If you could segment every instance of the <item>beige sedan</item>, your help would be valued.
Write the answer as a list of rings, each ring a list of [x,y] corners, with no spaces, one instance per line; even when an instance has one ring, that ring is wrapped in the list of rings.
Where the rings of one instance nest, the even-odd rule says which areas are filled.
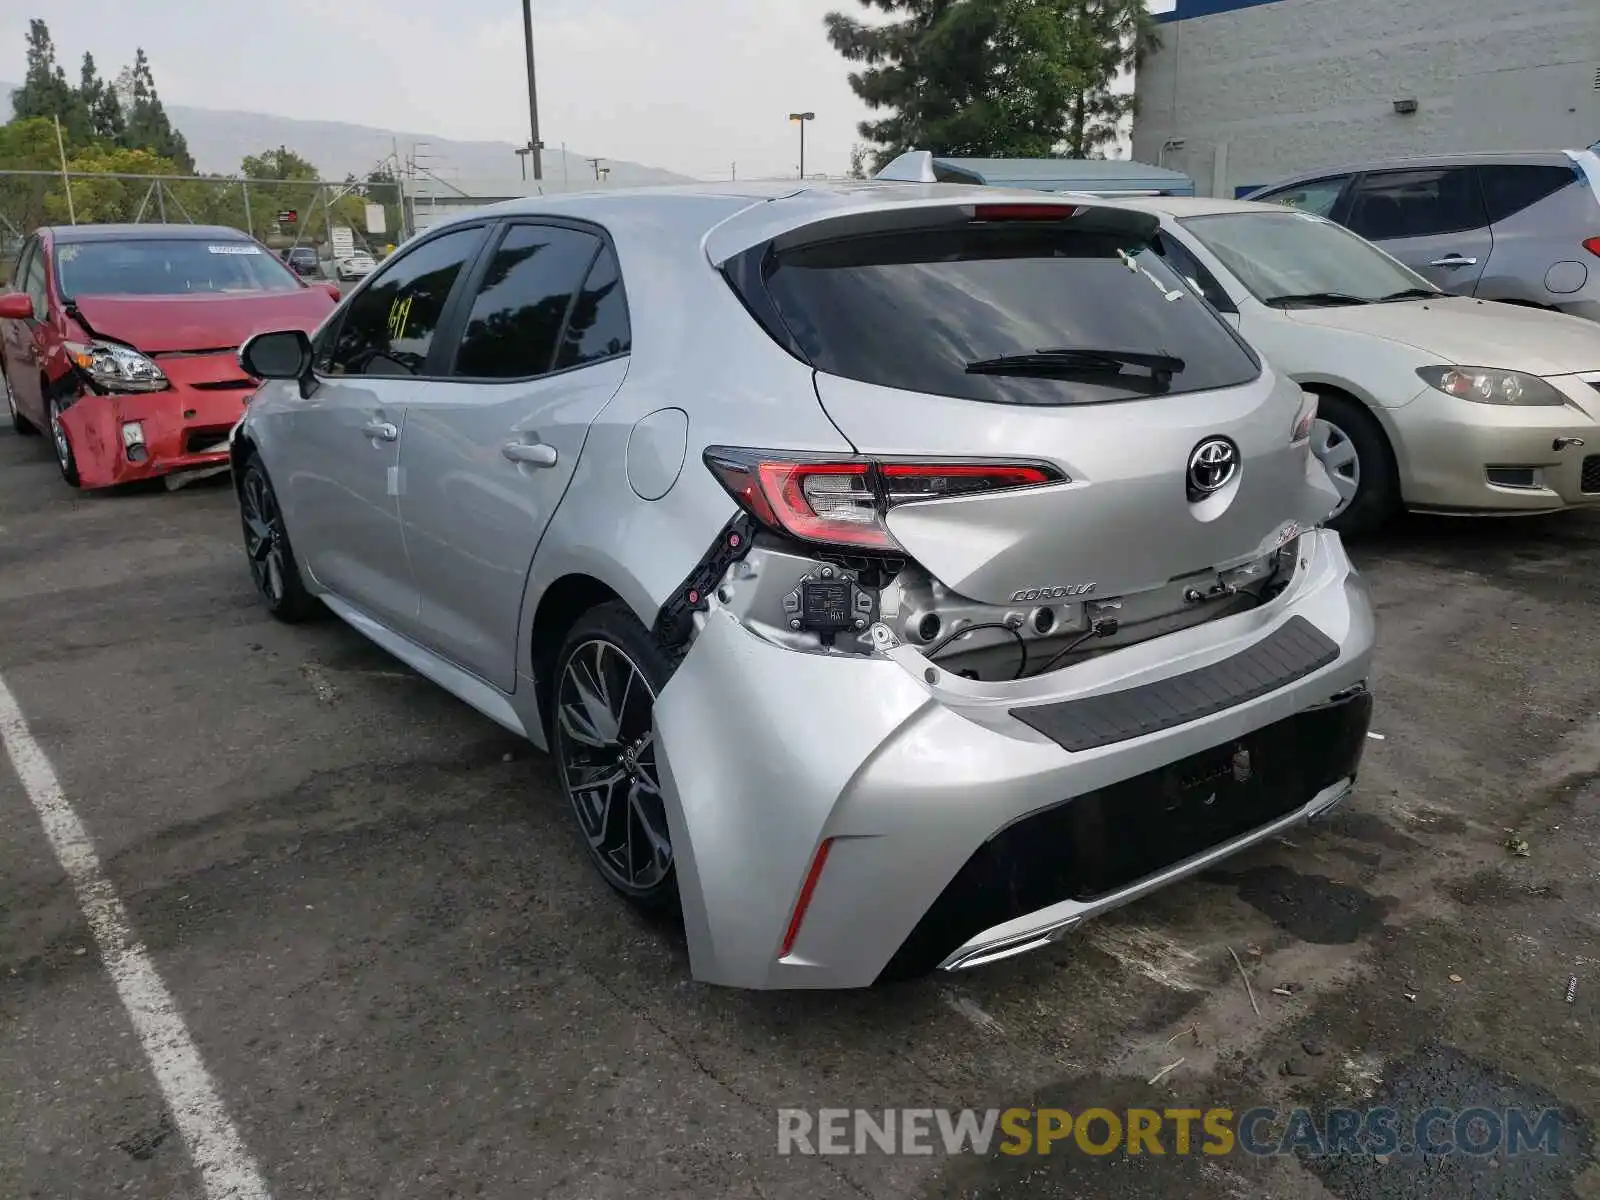
[[[1319,423],[1314,446],[1341,495],[1330,524],[1345,533],[1375,529],[1402,508],[1461,514],[1541,513],[1600,503],[1600,324],[1546,310],[1448,295],[1361,237],[1323,218],[1270,204],[1189,198],[1156,198],[1127,201],[1162,218],[1160,251],[1273,364],[1319,398]]]

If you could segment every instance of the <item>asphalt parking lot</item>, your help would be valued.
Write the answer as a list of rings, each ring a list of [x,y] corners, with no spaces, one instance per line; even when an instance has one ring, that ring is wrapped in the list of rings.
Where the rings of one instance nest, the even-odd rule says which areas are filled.
[[[615,902],[586,862],[544,759],[331,620],[291,630],[257,608],[239,550],[235,502],[225,479],[178,490],[79,496],[61,484],[44,441],[0,434],[0,675],[86,833],[258,1173],[276,1197],[1001,1197],[1600,1197],[1591,1123],[1600,1113],[1600,657],[1600,513],[1517,523],[1410,520],[1357,552],[1382,610],[1377,715],[1356,800],[1338,817],[1098,922],[1045,952],[966,975],[847,995],[741,994],[693,984],[680,938]],[[10,1197],[143,1197],[177,1200],[221,1195],[184,1141],[28,789],[0,754],[0,1194]],[[1558,1153],[1512,1159],[1308,1160],[1235,1156],[779,1157],[775,1113],[780,1106],[1356,1107],[1411,1097],[1437,1104],[1558,1107],[1564,1116]]]

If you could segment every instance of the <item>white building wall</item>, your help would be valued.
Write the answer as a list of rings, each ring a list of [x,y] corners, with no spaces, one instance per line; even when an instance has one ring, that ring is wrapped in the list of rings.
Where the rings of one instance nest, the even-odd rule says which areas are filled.
[[[1157,1],[1164,45],[1140,67],[1137,83],[1140,110],[1133,127],[1133,158],[1185,171],[1195,178],[1199,194],[1224,195],[1295,172],[1357,160],[1410,154],[1579,147],[1600,141],[1600,0],[1175,0]],[[1415,99],[1413,115],[1396,114],[1393,101]],[[1171,138],[1184,140],[1183,148],[1162,150]]]

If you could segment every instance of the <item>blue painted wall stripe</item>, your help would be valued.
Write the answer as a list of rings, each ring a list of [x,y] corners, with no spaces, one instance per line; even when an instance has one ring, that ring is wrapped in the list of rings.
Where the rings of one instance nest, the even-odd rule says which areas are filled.
[[[1178,0],[1174,11],[1154,16],[1156,23],[1162,24],[1246,9],[1266,4],[1279,2],[1277,0]]]

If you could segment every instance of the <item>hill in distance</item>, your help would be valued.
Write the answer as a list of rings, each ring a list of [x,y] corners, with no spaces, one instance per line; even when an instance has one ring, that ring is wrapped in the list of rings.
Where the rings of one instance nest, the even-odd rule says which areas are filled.
[[[489,141],[460,141],[423,133],[383,129],[334,121],[304,120],[259,113],[167,105],[168,116],[185,137],[200,172],[235,174],[243,157],[283,145],[316,165],[323,180],[343,180],[348,174],[363,178],[381,161],[398,151],[402,160],[415,153],[420,167],[447,181],[504,180],[521,178],[522,166],[511,143]],[[595,185],[590,153],[546,147],[542,155],[545,185],[555,188],[567,181],[575,188]],[[621,187],[690,182],[690,177],[638,163],[602,157],[602,168],[609,168],[608,185]],[[0,114],[9,121],[14,83],[0,82]]]

